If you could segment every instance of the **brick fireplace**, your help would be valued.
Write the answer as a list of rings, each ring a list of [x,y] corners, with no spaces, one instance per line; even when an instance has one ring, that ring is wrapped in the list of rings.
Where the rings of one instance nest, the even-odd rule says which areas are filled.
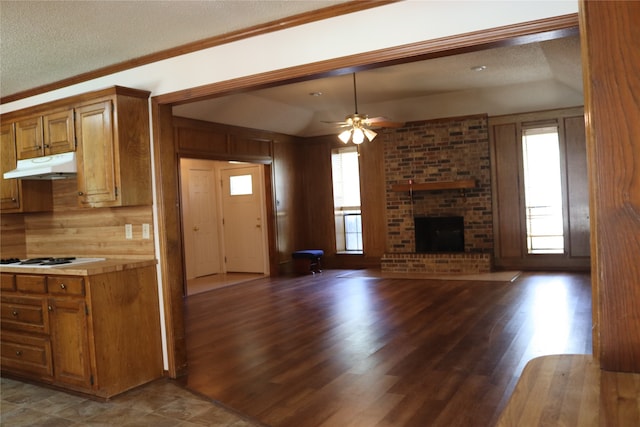
[[[431,273],[461,273],[468,274],[492,271],[493,236],[490,159],[487,115],[478,115],[408,123],[405,127],[386,131],[384,135],[384,148],[386,187],[387,242],[388,251],[382,258],[381,267],[384,272]],[[414,217],[462,217],[464,225],[464,251],[452,252],[417,252],[414,230]]]

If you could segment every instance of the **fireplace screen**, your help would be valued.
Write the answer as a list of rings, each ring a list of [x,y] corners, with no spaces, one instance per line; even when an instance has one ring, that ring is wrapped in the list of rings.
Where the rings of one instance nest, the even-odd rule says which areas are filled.
[[[464,222],[463,217],[453,216],[451,217],[415,217],[414,222],[416,249],[416,253],[453,252],[464,252]]]

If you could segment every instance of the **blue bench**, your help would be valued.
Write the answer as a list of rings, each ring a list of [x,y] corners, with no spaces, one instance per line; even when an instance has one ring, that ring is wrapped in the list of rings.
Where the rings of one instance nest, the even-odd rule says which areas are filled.
[[[300,250],[292,253],[292,258],[294,262],[294,269],[297,274],[313,274],[321,272],[321,258],[324,254],[323,250]]]

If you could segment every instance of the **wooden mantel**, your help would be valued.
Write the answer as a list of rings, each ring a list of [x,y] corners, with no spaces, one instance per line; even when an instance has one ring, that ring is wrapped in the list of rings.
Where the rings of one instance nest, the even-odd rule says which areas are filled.
[[[413,191],[434,191],[439,190],[462,189],[476,188],[476,183],[475,179],[465,179],[467,180],[445,181],[418,183],[392,184],[392,191],[398,192]]]

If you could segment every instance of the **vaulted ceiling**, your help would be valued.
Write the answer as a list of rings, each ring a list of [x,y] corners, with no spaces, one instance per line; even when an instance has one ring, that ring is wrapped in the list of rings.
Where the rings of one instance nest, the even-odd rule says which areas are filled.
[[[0,94],[6,96],[153,53],[336,4],[342,1],[94,1],[88,2],[54,1],[2,1],[0,7]],[[358,112],[401,122],[480,113],[495,115],[583,105],[583,98],[579,38],[573,36],[515,46],[508,46],[357,72]],[[352,75],[346,74],[236,94],[173,107],[175,115],[302,136],[311,136],[332,133],[336,127],[325,122],[341,121],[355,110]],[[482,71],[474,71],[477,66],[485,66]]]

